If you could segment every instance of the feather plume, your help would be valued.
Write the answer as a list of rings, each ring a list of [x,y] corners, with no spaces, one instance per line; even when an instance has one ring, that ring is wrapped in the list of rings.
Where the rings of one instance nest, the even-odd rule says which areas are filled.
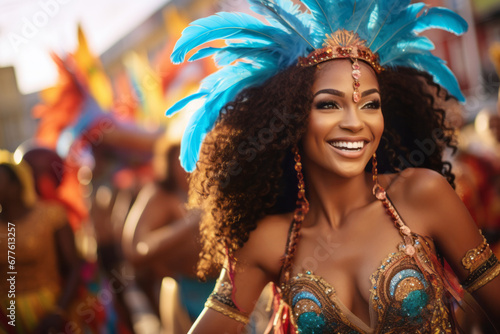
[[[211,83],[215,83],[215,87],[207,97],[207,103],[193,114],[186,128],[181,144],[181,164],[186,171],[190,172],[194,170],[199,157],[199,153],[203,140],[208,132],[212,129],[219,115],[221,109],[229,102],[233,100],[240,91],[251,86],[262,82],[273,76],[276,72],[268,71],[265,68],[257,69],[252,65],[247,63],[239,63],[236,65],[228,66],[213,74],[209,81]],[[202,85],[206,85],[205,81]]]
[[[276,0],[272,1],[264,0],[248,0],[250,4],[254,5],[250,8],[258,14],[264,15],[269,22],[275,21],[273,22],[282,27],[292,34],[294,33],[313,48],[313,46],[307,37],[310,35],[310,21],[309,14],[304,13],[299,10],[299,6],[288,0]]]
[[[306,56],[311,50],[323,47],[326,36],[340,29],[356,32],[371,50],[379,55],[381,65],[385,67],[406,66],[426,71],[432,75],[435,81],[460,100],[465,101],[456,79],[443,61],[429,53],[435,46],[428,38],[417,34],[430,29],[440,29],[460,35],[467,30],[467,24],[460,16],[445,8],[426,8],[424,3],[410,4],[410,0],[301,0],[309,11],[304,12],[290,0],[248,0],[253,11],[264,16],[269,24],[265,24],[252,16],[240,13],[220,13],[195,21],[185,29],[175,47],[170,59],[175,63],[183,62],[188,52],[199,49],[188,61],[193,61],[212,56],[221,69],[203,80],[198,92],[178,102],[167,111],[167,115],[173,115],[192,101],[203,98],[206,102],[191,118],[181,144],[181,160],[185,170],[192,171],[195,167],[202,141],[208,132],[212,129],[225,105],[234,99],[243,89],[260,84],[283,69],[296,63],[298,58]],[[202,47],[205,43],[220,39],[227,41],[225,47]]]
[[[187,53],[191,50],[213,40],[229,38],[262,41],[272,41],[274,35],[279,34],[280,29],[266,25],[257,19],[247,14],[241,13],[221,13],[197,20],[184,30],[181,37],[177,42],[171,57],[172,62],[177,63],[182,63]]]
[[[166,116],[170,117],[174,115],[179,111],[185,107],[186,105],[195,100],[206,97],[209,93],[206,91],[200,91],[196,93],[186,97],[182,99],[177,102],[166,111]]]
[[[397,65],[411,67],[426,72],[433,76],[434,81],[446,89],[449,93],[457,98],[460,102],[465,103],[465,98],[460,89],[457,79],[451,71],[446,65],[444,61],[428,52],[427,54],[411,54],[406,57],[397,59],[390,65],[397,66]]]
[[[334,33],[337,29],[339,22],[336,22],[339,17],[345,18],[346,11],[342,11],[342,13],[334,12],[342,7],[341,6],[347,1],[341,0],[337,1],[335,5],[333,1],[329,0],[325,1],[317,0],[302,0],[301,2],[309,9],[313,17],[313,30],[322,32],[322,36],[324,37],[326,33],[330,34]]]
[[[419,17],[413,30],[415,33],[419,33],[425,31],[429,29],[440,29],[452,33],[456,35],[460,35],[466,32],[468,28],[468,24],[462,17],[450,10],[445,8],[433,7],[428,9]]]

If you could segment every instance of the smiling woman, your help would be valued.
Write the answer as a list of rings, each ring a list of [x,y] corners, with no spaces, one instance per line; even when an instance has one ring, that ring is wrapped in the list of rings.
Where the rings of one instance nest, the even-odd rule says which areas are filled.
[[[246,322],[264,286],[272,281],[275,292],[275,319],[268,329],[280,333],[454,333],[461,331],[454,317],[454,303],[461,301],[463,289],[453,282],[458,278],[495,322],[500,316],[500,265],[454,191],[451,165],[443,160],[444,149],[454,149],[453,129],[446,127],[443,101],[464,99],[453,76],[445,66],[429,52],[431,41],[417,34],[429,28],[442,28],[460,34],[466,30],[466,23],[451,11],[398,0],[371,1],[301,1],[310,11],[302,12],[289,1],[251,0],[256,12],[267,15],[271,27],[244,15],[223,13],[195,22],[185,30],[173,54],[173,60],[182,60],[187,51],[208,39],[233,38],[225,49],[201,49],[193,58],[200,58],[215,53],[217,62],[226,66],[203,82],[199,93],[178,103],[169,113],[180,108],[193,98],[205,97],[207,102],[193,117],[184,137],[181,159],[185,168],[194,171],[191,178],[191,201],[202,206],[205,213],[201,226],[203,247],[197,273],[202,278],[214,268],[221,271],[218,283],[190,333],[237,333]],[[282,131],[271,132],[271,138],[250,156],[241,148],[258,135],[276,116],[276,112],[286,116],[287,123]],[[444,270],[443,258],[451,265],[454,275]],[[422,143],[433,143],[432,148],[421,152]]]

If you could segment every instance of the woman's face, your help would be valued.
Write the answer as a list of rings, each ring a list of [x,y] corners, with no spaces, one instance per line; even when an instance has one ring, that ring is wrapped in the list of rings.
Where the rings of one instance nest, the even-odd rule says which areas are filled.
[[[329,61],[320,65],[313,88],[313,102],[311,108],[308,127],[303,140],[304,155],[308,171],[317,168],[332,172],[342,177],[352,177],[363,173],[365,167],[377,148],[384,129],[384,122],[381,110],[381,104],[378,80],[374,71],[368,64],[358,60],[361,70],[360,87],[361,99],[357,103],[353,101],[353,93],[352,62],[347,59]]]

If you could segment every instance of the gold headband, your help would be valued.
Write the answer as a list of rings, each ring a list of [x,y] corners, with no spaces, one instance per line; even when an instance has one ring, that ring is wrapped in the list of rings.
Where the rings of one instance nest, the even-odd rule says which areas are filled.
[[[357,60],[362,60],[369,64],[374,69],[376,73],[380,73],[385,69],[380,65],[378,55],[374,53],[365,45],[366,41],[362,40],[357,33],[341,29],[333,34],[327,35],[324,43],[323,48],[315,50],[306,57],[300,57],[298,63],[300,66],[307,67],[316,65],[320,63],[335,59],[349,59],[353,62],[352,67],[353,86],[354,90],[353,97],[353,101],[357,103],[361,97],[359,91],[360,84],[359,80],[361,76],[360,67]]]
[[[343,29],[340,29],[333,34],[327,35],[324,43],[323,48],[314,50],[306,57],[299,57],[299,65],[305,67],[312,66],[327,61],[335,59],[357,59],[362,60],[369,64],[377,73],[381,73],[384,69],[379,63],[379,59],[378,55],[374,53],[365,45],[366,41],[362,40],[357,33]]]

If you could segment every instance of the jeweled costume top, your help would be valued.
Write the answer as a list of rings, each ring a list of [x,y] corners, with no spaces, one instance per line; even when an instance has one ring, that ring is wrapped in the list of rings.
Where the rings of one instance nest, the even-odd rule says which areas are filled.
[[[329,282],[307,270],[293,276],[281,285],[283,299],[289,305],[292,323],[299,333],[434,333],[456,333],[452,312],[450,308],[452,297],[449,284],[442,266],[438,261],[432,240],[412,233],[403,222],[401,226],[407,234],[400,244],[394,247],[395,251],[382,260],[378,268],[370,277],[371,286],[369,303],[370,311],[370,323],[366,324],[350,311],[337,297],[334,282]]]

